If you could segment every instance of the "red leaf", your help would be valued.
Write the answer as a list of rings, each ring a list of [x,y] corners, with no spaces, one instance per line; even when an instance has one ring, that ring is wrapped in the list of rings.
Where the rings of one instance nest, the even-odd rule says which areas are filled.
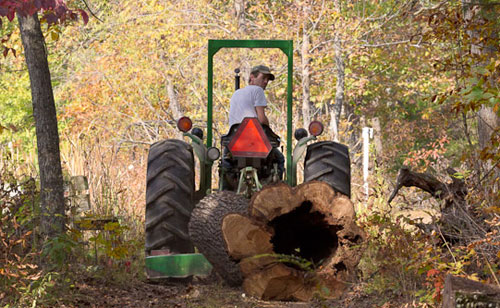
[[[427,273],[427,277],[431,277],[436,275],[440,273],[440,271],[436,269],[430,269]]]
[[[87,13],[83,10],[82,9],[78,9],[78,10],[80,13],[85,25],[88,23],[89,19],[89,17]]]
[[[11,47],[12,54],[13,52],[14,57],[18,57],[16,55],[16,50],[12,48]]]
[[[3,55],[5,58],[7,56],[9,48],[8,50],[8,48],[4,48]]]
[[[15,9],[14,11],[13,9],[9,11],[7,15],[8,20],[11,21],[14,19],[15,15]]]

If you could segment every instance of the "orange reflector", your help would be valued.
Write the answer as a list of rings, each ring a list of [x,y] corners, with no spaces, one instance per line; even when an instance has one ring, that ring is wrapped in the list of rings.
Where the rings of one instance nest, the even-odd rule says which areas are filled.
[[[178,129],[183,132],[187,132],[191,129],[192,125],[192,120],[191,122],[190,118],[183,116],[185,117],[182,117],[178,120],[177,125]]]
[[[317,121],[312,121],[309,126],[309,131],[311,135],[318,136],[323,132],[323,126],[321,122]]]
[[[266,158],[271,150],[272,147],[257,118],[245,118],[240,125],[235,135],[232,139],[228,146],[230,151],[234,157],[247,157]]]

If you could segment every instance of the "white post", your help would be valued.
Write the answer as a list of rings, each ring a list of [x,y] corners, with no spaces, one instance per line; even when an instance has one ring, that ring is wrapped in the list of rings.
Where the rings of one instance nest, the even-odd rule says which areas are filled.
[[[366,197],[367,200],[369,196],[368,174],[369,176],[369,142],[370,138],[373,138],[373,128],[365,127],[362,129],[363,145],[363,180],[364,184],[363,185]]]

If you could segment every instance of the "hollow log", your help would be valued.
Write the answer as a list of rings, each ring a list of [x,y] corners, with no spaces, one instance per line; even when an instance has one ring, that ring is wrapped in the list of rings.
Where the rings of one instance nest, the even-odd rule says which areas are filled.
[[[214,266],[217,271],[222,268],[213,263],[227,264],[228,260],[234,264],[225,267],[238,266],[245,292],[250,295],[267,300],[295,300],[308,301],[316,292],[327,298],[339,297],[343,292],[361,257],[361,244],[365,236],[363,232],[355,223],[355,214],[352,202],[345,196],[336,192],[326,183],[317,181],[305,183],[293,188],[283,183],[266,187],[254,195],[243,212],[244,203],[241,198],[238,205],[229,206],[228,201],[237,199],[233,193],[230,198],[220,202],[221,192],[207,197],[194,209],[190,224],[190,232],[193,242]],[[202,214],[208,217],[207,203],[214,204],[223,204],[226,210],[217,212],[207,219],[200,219],[197,215]],[[193,232],[195,227],[201,230],[206,224],[210,225],[210,232]],[[214,247],[209,255],[205,254],[207,243],[211,241]],[[213,243],[212,232],[218,233],[218,244]],[[233,284],[238,281],[234,280],[228,281]]]

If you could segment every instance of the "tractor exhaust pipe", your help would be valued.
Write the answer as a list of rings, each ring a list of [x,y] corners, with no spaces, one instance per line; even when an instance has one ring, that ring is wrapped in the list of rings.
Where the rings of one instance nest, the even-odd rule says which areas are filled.
[[[237,68],[234,70],[235,74],[235,90],[241,89],[240,88],[240,77],[239,72],[240,74],[240,70],[241,69]]]

